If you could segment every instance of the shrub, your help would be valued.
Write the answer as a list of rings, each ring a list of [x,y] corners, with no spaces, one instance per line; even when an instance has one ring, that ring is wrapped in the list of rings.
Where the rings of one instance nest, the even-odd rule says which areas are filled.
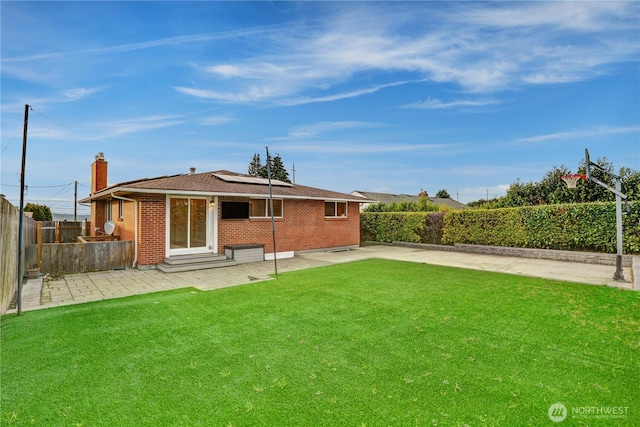
[[[588,251],[616,253],[616,232],[615,203],[588,203],[582,204],[548,205],[530,207],[484,210],[455,211],[447,214],[444,221],[443,242],[447,244],[464,243],[487,245]],[[625,253],[640,253],[640,203],[636,202],[630,205],[630,213],[623,216],[624,246]]]
[[[417,242],[439,244],[442,242],[442,234],[445,212],[387,212],[383,213],[379,212],[363,212],[360,217],[361,227],[361,241],[375,241],[389,243],[393,241]]]
[[[615,203],[594,203],[530,206],[518,208],[486,209],[440,212],[362,212],[361,217],[361,241],[376,241],[388,243],[396,241],[437,244],[449,244],[462,243],[484,245],[532,248],[589,251],[611,253],[616,253],[616,232]],[[623,205],[623,236],[625,253],[640,253],[640,202],[632,202],[628,213]]]

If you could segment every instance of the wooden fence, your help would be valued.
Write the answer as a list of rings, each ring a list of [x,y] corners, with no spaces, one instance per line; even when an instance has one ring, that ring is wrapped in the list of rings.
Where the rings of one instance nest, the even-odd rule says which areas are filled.
[[[41,243],[72,243],[76,242],[78,236],[85,236],[90,226],[90,222],[84,221],[77,222],[63,221],[40,221],[38,224],[38,236]]]
[[[47,274],[65,274],[107,270],[132,268],[134,257],[134,241],[108,241],[106,242],[68,243],[42,244],[41,255],[41,272]]]
[[[9,306],[13,296],[17,290],[18,286],[18,250],[19,210],[12,205],[4,196],[0,196],[0,311],[0,315],[4,314]],[[36,257],[36,221],[25,216],[23,219],[23,239],[24,249],[22,263],[22,271],[26,272],[27,268],[37,262]]]

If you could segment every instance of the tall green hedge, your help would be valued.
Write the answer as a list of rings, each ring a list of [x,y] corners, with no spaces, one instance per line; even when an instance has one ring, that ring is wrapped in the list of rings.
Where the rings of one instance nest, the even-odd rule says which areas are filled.
[[[361,213],[361,236],[363,241],[370,240],[384,242],[401,241],[440,244],[466,243],[484,245],[588,251],[616,253],[616,236],[615,203],[586,203],[498,209],[480,209],[432,213]],[[640,202],[632,202],[630,206],[630,213],[626,215],[626,208],[623,203],[624,253],[640,253]]]
[[[375,241],[389,243],[393,241],[405,241],[405,242],[441,244],[444,225],[444,212],[401,212],[393,213],[371,212],[363,212],[360,217],[361,229],[361,241]]]
[[[457,211],[448,213],[444,220],[443,240],[444,244],[465,243],[488,245],[589,251],[616,253],[616,232],[615,203],[588,203],[580,204],[548,205],[529,207],[502,209]],[[640,202],[630,204],[631,213],[623,215],[624,247],[625,253],[640,253]],[[622,212],[626,212],[624,204]]]

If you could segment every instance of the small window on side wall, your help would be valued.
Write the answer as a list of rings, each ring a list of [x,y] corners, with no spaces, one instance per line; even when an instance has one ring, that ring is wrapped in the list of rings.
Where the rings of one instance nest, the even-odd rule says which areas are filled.
[[[111,221],[112,219],[112,200],[110,199],[106,201],[105,208],[105,213],[106,221]]]
[[[347,202],[325,202],[325,217],[347,217]]]

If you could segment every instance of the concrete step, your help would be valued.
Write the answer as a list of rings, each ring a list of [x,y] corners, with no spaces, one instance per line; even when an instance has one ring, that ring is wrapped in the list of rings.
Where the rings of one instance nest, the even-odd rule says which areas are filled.
[[[228,259],[224,254],[205,253],[203,254],[193,254],[172,256],[164,259],[164,264],[175,265],[194,264],[203,263],[207,263],[220,261],[224,261]]]
[[[167,273],[181,272],[205,269],[224,267],[237,265],[236,261],[227,259],[224,256],[223,259],[205,262],[200,262],[175,264],[163,263],[157,265],[158,270]]]

